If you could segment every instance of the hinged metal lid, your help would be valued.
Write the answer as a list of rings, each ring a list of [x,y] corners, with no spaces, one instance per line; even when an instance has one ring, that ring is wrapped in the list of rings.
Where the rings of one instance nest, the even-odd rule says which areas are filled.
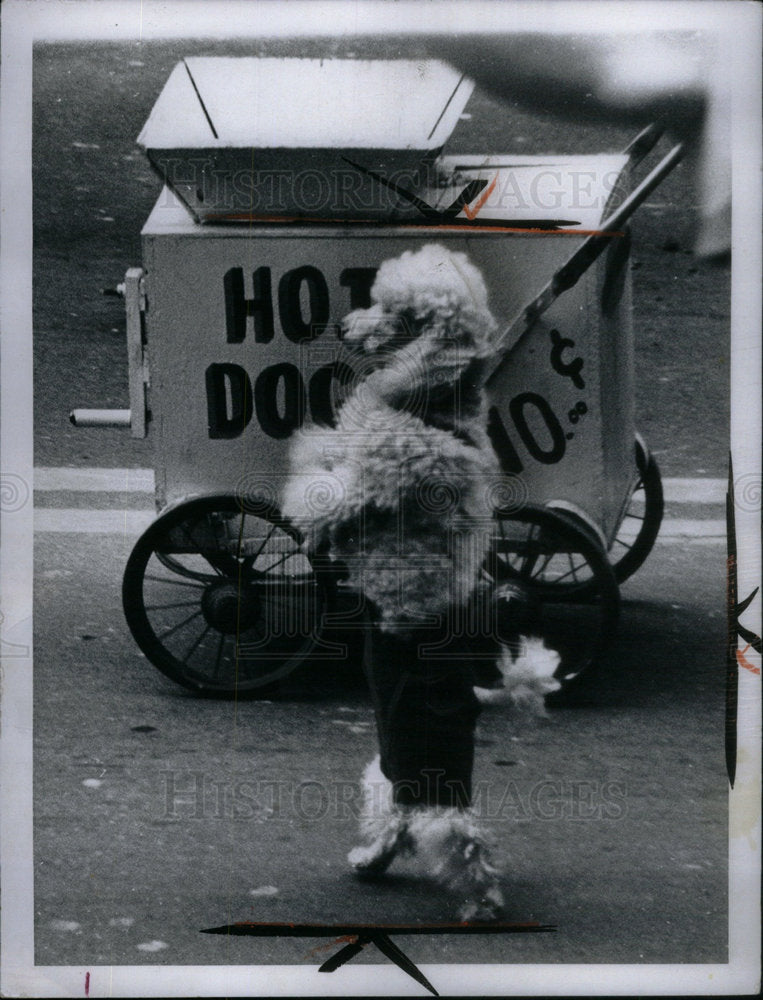
[[[342,218],[389,217],[401,205],[396,194],[355,169],[350,160],[408,187],[418,187],[422,167],[436,156],[455,126],[472,91],[474,83],[440,61],[226,57],[188,58],[175,67],[138,138],[153,167],[201,221],[234,221],[237,213],[279,216]]]

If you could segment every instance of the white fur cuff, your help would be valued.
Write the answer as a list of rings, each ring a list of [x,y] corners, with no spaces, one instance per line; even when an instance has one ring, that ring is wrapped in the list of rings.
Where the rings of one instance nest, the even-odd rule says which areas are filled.
[[[509,648],[504,646],[498,665],[503,678],[503,685],[497,689],[474,688],[475,695],[482,704],[503,704],[510,703],[531,714],[545,716],[544,696],[559,689],[561,685],[553,675],[560,663],[559,653],[547,647],[542,639],[521,636],[520,647],[516,657],[512,657]]]

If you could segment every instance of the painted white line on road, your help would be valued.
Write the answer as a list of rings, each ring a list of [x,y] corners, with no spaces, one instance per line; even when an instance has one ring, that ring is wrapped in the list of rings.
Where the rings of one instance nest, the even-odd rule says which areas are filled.
[[[41,491],[107,492],[135,492],[154,494],[154,471],[149,468],[114,468],[36,467],[34,471],[34,490]],[[695,503],[724,504],[727,485],[726,479],[712,478],[682,478],[668,477],[663,480],[663,489],[666,501],[674,503]]]
[[[136,492],[153,494],[155,487],[153,470],[140,468],[94,468],[56,467],[34,467],[34,490],[39,491],[110,492]]]
[[[696,538],[706,539],[711,538],[726,539],[726,522],[722,519],[694,519],[664,518],[658,536],[658,541],[666,541],[689,540]],[[618,533],[618,537],[623,541],[633,541],[637,533],[637,525],[625,520]]]
[[[699,478],[664,478],[663,483],[664,498],[668,502],[679,503],[725,504],[727,481],[723,479]]]
[[[34,508],[34,531],[40,533],[104,534],[139,536],[157,517],[152,510],[140,511],[94,510],[69,508]]]
[[[54,533],[138,535],[148,527],[157,517],[153,510],[126,511],[73,508],[35,508],[34,529],[40,533]],[[685,542],[694,539],[724,539],[726,535],[726,525],[723,519],[665,519],[661,528],[658,541],[672,542],[677,541]],[[620,537],[626,538],[625,527]]]
[[[720,519],[705,519],[701,520],[687,519],[666,519],[661,527],[658,539],[690,539],[694,536],[700,536],[706,538],[714,538],[725,539],[727,532],[726,520]]]

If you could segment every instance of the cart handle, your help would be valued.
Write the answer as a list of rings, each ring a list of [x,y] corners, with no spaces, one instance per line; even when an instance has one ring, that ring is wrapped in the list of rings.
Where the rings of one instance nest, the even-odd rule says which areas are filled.
[[[132,422],[131,409],[73,409],[69,415],[69,420],[76,427],[130,427]]]
[[[587,237],[573,254],[555,273],[537,297],[523,310],[500,336],[496,344],[496,352],[500,355],[487,379],[493,375],[501,364],[505,353],[514,347],[561,293],[573,287],[588,268],[600,255],[614,237],[621,235],[621,227],[684,156],[684,145],[680,144],[673,148],[622,203],[619,207],[604,220],[599,231]],[[638,142],[640,135],[633,143]]]
[[[664,127],[658,123],[653,123],[642,130],[628,145],[623,151],[623,155],[628,156],[628,166],[632,168],[638,165],[652,150],[664,133]]]

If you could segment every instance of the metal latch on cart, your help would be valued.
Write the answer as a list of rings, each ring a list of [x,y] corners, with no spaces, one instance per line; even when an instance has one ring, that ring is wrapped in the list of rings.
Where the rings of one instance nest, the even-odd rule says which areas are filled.
[[[138,438],[146,438],[149,415],[147,395],[149,383],[148,357],[145,333],[145,319],[146,305],[143,270],[137,267],[126,270],[124,285],[118,286],[118,293],[123,295],[125,301],[129,391],[130,409],[76,409],[70,412],[70,420],[76,427],[130,427],[132,436]]]

